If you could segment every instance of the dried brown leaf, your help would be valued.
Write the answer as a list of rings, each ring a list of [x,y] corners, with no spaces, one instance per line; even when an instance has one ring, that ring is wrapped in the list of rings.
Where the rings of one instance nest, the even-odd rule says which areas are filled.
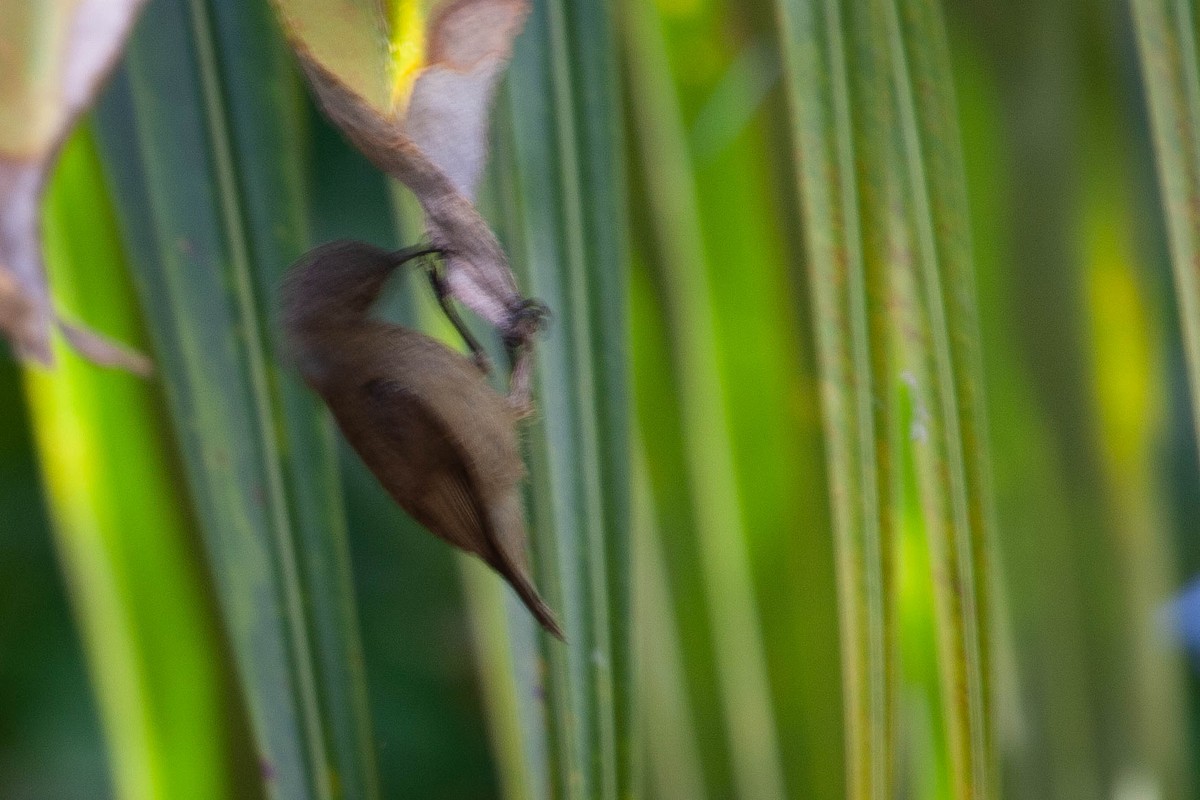
[[[112,70],[144,0],[0,0],[0,330],[11,339],[19,357],[51,363],[50,332],[55,318],[46,281],[41,242],[40,213],[42,194],[62,143],[81,114],[91,105],[105,76]],[[72,326],[79,334],[68,341],[90,343],[85,356],[109,351],[104,348],[89,346],[103,339]],[[112,362],[130,368],[141,356],[132,361],[120,358]]]
[[[380,60],[376,49],[354,55],[319,22],[331,13],[313,0],[275,0],[303,67],[326,113],[377,166],[409,187],[423,206],[430,243],[446,252],[447,281],[454,296],[497,328],[518,354],[511,390],[514,405],[529,407],[528,346],[542,317],[519,292],[506,256],[473,201],[487,158],[489,113],[494,93],[529,8],[526,0],[455,0],[436,5],[423,31],[424,56],[407,93],[380,95],[379,86],[405,86],[395,56]],[[356,18],[362,28],[350,41],[392,40],[385,14],[361,14]],[[363,74],[369,63],[377,64],[379,78]],[[344,0],[359,7],[368,0]]]
[[[45,176],[41,162],[8,160],[0,156],[0,327],[13,343],[19,357],[49,364],[52,359],[49,338],[52,316],[41,251],[40,222],[40,202]]]
[[[148,358],[134,350],[112,341],[82,326],[58,318],[57,324],[66,339],[75,350],[94,363],[99,365],[119,368],[146,378],[154,372],[153,364]]]

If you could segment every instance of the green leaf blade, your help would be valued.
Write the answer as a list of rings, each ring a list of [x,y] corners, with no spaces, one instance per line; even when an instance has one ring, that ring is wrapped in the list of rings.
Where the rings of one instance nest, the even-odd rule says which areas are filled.
[[[1169,2],[1165,0],[1130,0],[1132,8],[1157,160],[1159,187],[1176,283],[1195,425],[1200,433],[1200,278],[1194,266],[1200,261],[1200,223],[1195,210],[1200,201],[1200,67],[1196,39],[1196,8],[1193,2]]]
[[[216,13],[203,2],[154,4],[130,49],[127,66],[103,110],[103,137],[141,292],[185,452],[190,486],[204,529],[257,745],[266,793],[279,797],[370,797],[376,791],[362,680],[330,434],[316,406],[278,371],[271,332],[274,280],[306,238],[294,162],[300,153],[278,147],[279,138],[299,139],[285,112],[270,118],[265,129],[253,130],[255,103],[286,109],[291,78],[275,52],[274,69],[255,75],[266,99],[236,84],[245,77],[228,63],[229,101],[215,50],[215,34],[236,39],[240,30],[269,30],[263,17],[234,4],[219,6]]]

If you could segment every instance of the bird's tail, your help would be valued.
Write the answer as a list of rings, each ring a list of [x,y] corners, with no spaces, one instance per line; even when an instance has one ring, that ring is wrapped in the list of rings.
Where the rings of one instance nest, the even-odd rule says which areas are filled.
[[[493,568],[502,574],[538,622],[551,634],[562,641],[566,641],[563,631],[554,613],[542,598],[530,579],[525,552],[525,529],[519,493],[514,490],[510,496],[491,504],[488,510],[493,532],[492,543],[495,550],[485,558]]]
[[[566,639],[555,614],[541,597],[523,570],[514,570],[507,573],[506,577],[514,590],[529,610],[537,620],[549,633],[565,643]]]

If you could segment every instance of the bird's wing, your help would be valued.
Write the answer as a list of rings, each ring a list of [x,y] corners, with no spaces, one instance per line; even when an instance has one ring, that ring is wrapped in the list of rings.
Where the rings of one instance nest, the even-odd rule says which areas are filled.
[[[393,465],[403,462],[412,496],[405,498],[393,492],[397,500],[420,522],[432,532],[459,548],[476,554],[501,574],[543,626],[561,640],[564,634],[554,614],[540,596],[529,578],[524,549],[524,528],[517,494],[491,499],[494,507],[484,508],[461,442],[437,413],[399,382],[378,378],[366,384],[370,429],[376,432],[371,448],[385,448],[387,457],[379,460]],[[386,488],[390,480],[372,466]]]
[[[415,517],[433,532],[458,547],[491,561],[495,555],[486,520],[461,452],[461,444],[423,400],[396,381],[377,379],[366,384],[366,408],[376,440],[373,446],[389,450],[387,462],[402,461],[414,477],[408,484],[412,496],[398,499]],[[381,481],[388,489],[389,476],[379,475]]]

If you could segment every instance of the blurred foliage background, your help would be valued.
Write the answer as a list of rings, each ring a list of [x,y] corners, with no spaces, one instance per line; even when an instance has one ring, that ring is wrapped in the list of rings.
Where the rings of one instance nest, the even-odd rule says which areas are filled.
[[[626,781],[650,799],[848,797],[846,671],[818,336],[798,158],[795,104],[810,96],[785,46],[810,13],[839,8],[849,32],[853,4],[796,0],[627,0],[608,4],[610,31],[588,46],[588,13],[538,1],[497,115],[497,152],[486,203],[532,292],[572,280],[568,266],[536,266],[537,165],[564,157],[559,136],[612,126],[612,163],[579,145],[571,156],[614,182],[572,190],[623,204],[613,236],[581,234],[588,266],[616,263],[613,286],[575,286],[628,305],[626,342],[596,333],[624,316],[580,330],[556,307],[556,331],[596,337],[579,352],[631,366],[628,497],[634,555],[606,579],[634,583],[633,643],[623,642],[619,619],[605,657],[634,659],[635,726],[594,698],[594,749],[624,766],[624,734],[635,729],[634,772],[578,788],[553,740],[529,733],[529,711],[540,704],[533,632],[495,610],[502,596],[492,578],[408,521],[343,444],[335,450],[347,535],[380,797],[606,796]],[[982,620],[990,654],[996,782],[983,775],[968,795],[956,780],[954,703],[946,699],[937,594],[909,432],[922,418],[891,373],[896,445],[891,505],[881,506],[883,605],[865,617],[885,624],[874,718],[900,790],[854,797],[1187,798],[1197,791],[1198,682],[1168,613],[1173,599],[1200,569],[1200,473],[1177,300],[1131,5],[1104,0],[992,2],[899,3],[910,53],[938,47],[912,19],[939,7],[951,61],[938,90],[954,93],[968,201],[995,522],[988,583],[995,612]],[[60,349],[57,373],[0,362],[0,798],[256,797],[263,768],[251,755],[246,689],[238,690],[214,592],[214,575],[188,495],[187,425],[179,428],[180,390],[100,370]],[[410,213],[385,179],[339,137],[303,93],[273,31],[220,27],[225,0],[153,0],[133,52],[99,116],[70,140],[47,205],[49,259],[58,306],[141,347],[156,310],[137,304],[135,257],[112,192],[115,133],[138,106],[144,136],[166,121],[146,106],[151,66],[178,53],[154,50],[146,28],[213,9],[217,33],[178,24],[203,70],[231,69],[220,48],[261,38],[296,175],[297,214],[309,229],[252,258],[283,257],[291,244],[345,237],[401,245]],[[420,284],[398,282],[386,313],[431,324]],[[265,148],[239,140],[238,88],[255,74],[224,73],[234,147]],[[551,407],[548,426],[530,435],[535,453],[572,442]],[[594,656],[580,648],[540,668],[574,678]],[[539,75],[559,91],[576,91],[576,106],[532,103]],[[599,382],[594,403],[625,403],[624,387]],[[564,387],[543,386],[543,399],[585,384],[574,372]],[[170,632],[174,648],[155,651],[156,629]],[[597,241],[622,248],[595,256]]]

